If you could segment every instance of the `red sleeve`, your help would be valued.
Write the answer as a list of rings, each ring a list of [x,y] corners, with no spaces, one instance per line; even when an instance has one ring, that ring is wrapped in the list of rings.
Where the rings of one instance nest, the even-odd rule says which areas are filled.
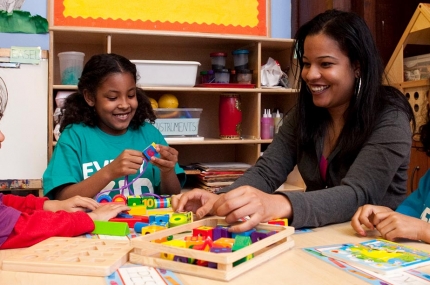
[[[0,249],[4,249],[28,247],[48,238],[53,236],[70,237],[81,235],[90,232],[94,230],[94,223],[87,213],[83,212],[77,212],[71,213],[63,211],[52,212],[48,211],[39,210],[34,212],[30,215],[26,213],[22,213],[17,222],[13,230],[6,241],[1,245]]]
[[[31,194],[24,197],[8,194],[10,195],[3,195],[3,204],[10,207],[14,208],[22,212],[30,214],[35,210],[43,210],[43,205],[46,200],[48,200],[48,198],[44,197],[35,197],[35,196]]]

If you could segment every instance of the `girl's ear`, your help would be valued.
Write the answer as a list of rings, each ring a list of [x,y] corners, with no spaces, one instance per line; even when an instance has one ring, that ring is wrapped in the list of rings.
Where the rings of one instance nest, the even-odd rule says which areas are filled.
[[[95,100],[93,95],[86,89],[83,92],[84,98],[88,105],[92,107],[94,107],[95,104]]]

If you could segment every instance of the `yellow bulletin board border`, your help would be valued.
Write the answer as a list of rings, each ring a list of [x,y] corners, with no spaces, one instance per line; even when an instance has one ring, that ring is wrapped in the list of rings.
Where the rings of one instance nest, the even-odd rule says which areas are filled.
[[[81,15],[75,17],[69,16],[65,16],[65,11],[69,2],[65,0],[54,0],[54,5],[53,9],[54,15],[54,26],[92,27],[95,28],[110,28],[127,29],[150,30],[174,31],[185,32],[197,32],[223,34],[233,34],[259,36],[268,36],[267,19],[267,0],[245,0],[257,5],[258,14],[256,15],[257,19],[250,19],[257,23],[252,26],[246,25],[246,26],[227,24],[222,24],[223,18],[220,16],[221,24],[195,23],[190,23],[186,22],[180,23],[176,21],[172,22],[167,20],[161,21],[144,20],[138,19],[134,20],[130,19],[92,17],[88,16],[82,17]],[[192,13],[205,13],[205,11],[198,10]],[[240,10],[234,13],[237,16],[242,14]],[[234,19],[224,21],[224,23],[235,21]],[[163,9],[163,7],[157,7],[157,9]],[[92,2],[90,0],[85,1]],[[213,5],[216,5],[214,1]]]

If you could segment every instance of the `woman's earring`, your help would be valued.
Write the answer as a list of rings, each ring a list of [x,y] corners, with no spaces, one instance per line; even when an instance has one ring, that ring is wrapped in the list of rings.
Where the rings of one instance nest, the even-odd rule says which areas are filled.
[[[361,89],[361,77],[356,78],[358,79],[358,85],[356,82],[355,93],[356,97],[358,97],[360,93]]]

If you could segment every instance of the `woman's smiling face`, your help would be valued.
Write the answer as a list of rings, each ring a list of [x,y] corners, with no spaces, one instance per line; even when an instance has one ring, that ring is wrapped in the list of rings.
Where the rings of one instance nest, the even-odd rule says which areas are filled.
[[[339,45],[336,41],[322,33],[314,35],[307,36],[304,43],[303,66],[301,75],[312,95],[313,102],[316,106],[328,109],[330,113],[334,111],[343,113],[348,107],[351,99],[354,93],[355,80],[359,75],[359,67],[352,64],[346,53],[340,49]]]

